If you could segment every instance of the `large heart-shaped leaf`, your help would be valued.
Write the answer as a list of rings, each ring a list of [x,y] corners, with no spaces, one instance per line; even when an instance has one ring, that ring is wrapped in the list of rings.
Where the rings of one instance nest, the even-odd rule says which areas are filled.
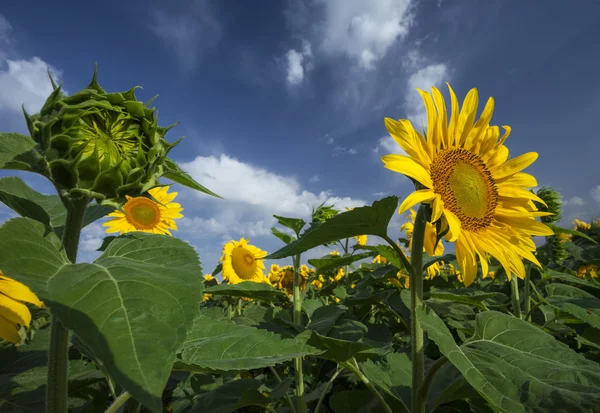
[[[421,308],[417,310],[418,318],[431,339],[437,344],[441,351],[461,372],[467,381],[496,409],[509,413],[540,411],[590,411],[600,400],[600,365],[575,352],[538,328],[520,319],[499,312],[489,311],[479,313],[476,317],[475,335],[460,347],[456,345],[451,333],[441,319],[429,308]]]
[[[43,300],[50,299],[47,281],[63,267],[70,264],[70,262],[63,251],[61,242],[53,231],[48,227],[32,219],[26,218],[13,218],[0,226],[0,269],[8,276],[25,284]]]
[[[298,357],[317,354],[323,352],[318,349],[306,344],[306,340],[298,339],[283,339],[278,335],[271,332],[246,325],[237,324],[227,320],[215,318],[201,314],[194,323],[186,341],[181,356],[182,363],[178,363],[179,368],[187,368],[197,371],[206,370],[231,371],[255,369],[270,366]]]
[[[269,255],[264,259],[278,259],[296,255],[325,243],[331,243],[338,240],[360,235],[373,235],[383,237],[387,236],[387,228],[390,220],[394,214],[398,204],[398,198],[393,196],[374,202],[372,206],[360,207],[337,215],[322,223],[312,223],[310,228],[303,233],[299,239],[283,247],[279,250]]]
[[[48,279],[49,304],[52,311],[66,327],[74,331],[86,346],[103,365],[115,382],[156,413],[162,411],[161,395],[170,373],[176,354],[180,351],[194,319],[198,313],[198,303],[202,301],[201,267],[194,249],[183,241],[164,235],[134,233],[113,241],[102,255],[92,264],[73,264],[64,266]]]
[[[360,365],[363,372],[368,379],[391,396],[403,402],[410,407],[411,388],[412,382],[412,364],[407,354],[403,353],[391,353],[378,360],[368,360]]]

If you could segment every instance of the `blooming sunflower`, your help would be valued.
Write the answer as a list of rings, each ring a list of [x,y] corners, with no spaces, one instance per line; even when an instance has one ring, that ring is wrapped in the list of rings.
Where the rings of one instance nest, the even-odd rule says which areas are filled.
[[[449,84],[452,112],[448,123],[444,99],[439,89],[433,88],[432,95],[417,89],[425,103],[428,120],[426,138],[415,130],[410,121],[385,118],[385,124],[389,133],[408,156],[394,154],[383,156],[382,160],[386,168],[408,176],[418,183],[417,190],[408,196],[400,205],[399,214],[419,203],[431,204],[432,212],[431,223],[441,220],[442,231],[448,230],[444,239],[456,243],[456,255],[466,286],[474,281],[477,271],[477,256],[481,264],[482,273],[488,274],[488,257],[493,256],[500,262],[509,278],[513,273],[520,278],[525,278],[523,258],[540,265],[533,253],[536,249],[532,236],[548,236],[553,234],[552,230],[534,218],[550,214],[537,211],[533,201],[545,204],[539,197],[525,188],[537,186],[536,180],[532,175],[520,172],[537,160],[537,153],[530,152],[508,160],[509,151],[504,143],[510,132],[510,127],[503,126],[505,133],[501,138],[498,126],[490,126],[494,105],[493,97],[489,99],[479,119],[475,122],[478,103],[478,93],[475,88],[469,91],[460,110],[457,98]]]
[[[105,233],[111,233],[120,232],[121,234],[129,232],[138,231],[160,234],[171,235],[170,230],[177,230],[177,226],[174,219],[184,217],[181,213],[182,209],[179,203],[171,202],[178,194],[177,192],[167,193],[168,186],[150,189],[148,193],[154,200],[149,197],[142,196],[138,197],[131,197],[127,196],[127,202],[122,206],[123,211],[116,210],[107,216],[114,218],[102,225],[108,227]]]
[[[281,270],[280,266],[276,264],[272,264],[268,275],[269,282],[274,286],[276,287],[278,286],[282,276]]]
[[[587,278],[585,277],[594,278],[598,278],[598,272],[600,272],[600,268],[599,268],[592,264],[586,264],[579,267],[576,272],[577,277],[582,278]]]
[[[591,224],[584,222],[578,219],[576,219],[571,223],[575,224],[574,228],[572,229],[579,231],[587,229],[591,229]]]
[[[436,246],[437,235],[435,226],[429,222],[426,222],[424,245],[424,252],[425,250],[429,256],[439,256],[443,254],[444,250],[444,246],[440,241]],[[414,228],[414,222],[416,218],[416,211],[411,208],[407,217],[407,222],[399,229],[406,232],[406,236],[409,241],[409,250],[412,250],[412,235]]]
[[[242,238],[238,241],[233,240],[227,243],[223,248],[222,256],[219,261],[222,265],[223,278],[230,284],[236,284],[246,281],[270,283],[268,279],[264,274],[265,267],[264,262],[260,259],[267,255],[267,252],[249,244],[249,240]]]
[[[373,258],[372,263],[384,264],[388,262],[388,260],[384,257],[380,255],[378,255]]]
[[[42,308],[44,305],[32,291],[28,287],[17,281],[7,277],[0,270],[0,338],[16,344],[21,342],[21,338],[19,334],[19,325],[29,327],[31,322],[31,314],[28,308],[24,303],[29,303]]]
[[[366,245],[368,237],[367,235],[361,235],[353,237],[356,241],[356,244],[359,245]]]

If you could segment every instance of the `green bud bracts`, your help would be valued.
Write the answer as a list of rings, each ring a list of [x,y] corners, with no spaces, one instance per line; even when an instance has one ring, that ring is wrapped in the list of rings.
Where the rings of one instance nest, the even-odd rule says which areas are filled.
[[[95,68],[92,81],[86,88],[70,96],[65,96],[52,80],[54,90],[38,114],[30,116],[24,113],[31,136],[39,145],[39,151],[43,158],[41,162],[46,174],[62,193],[69,196],[88,195],[100,202],[116,204],[123,202],[125,195],[136,196],[159,184],[158,179],[169,169],[165,164],[169,150],[179,142],[170,143],[165,140],[165,133],[175,125],[164,128],[158,127],[155,109],[136,99],[135,94],[136,87],[121,93],[107,93],[97,82],[97,72]]]
[[[312,211],[312,222],[324,222],[329,219],[337,215],[341,211],[334,209],[334,205],[328,206],[324,206],[324,203]]]
[[[545,206],[542,204],[534,201],[537,208],[540,211],[553,213],[555,215],[541,217],[541,221],[546,224],[550,224],[559,221],[562,217],[562,196],[558,192],[551,188],[547,187],[541,187],[537,192],[537,196],[545,202],[547,206]]]

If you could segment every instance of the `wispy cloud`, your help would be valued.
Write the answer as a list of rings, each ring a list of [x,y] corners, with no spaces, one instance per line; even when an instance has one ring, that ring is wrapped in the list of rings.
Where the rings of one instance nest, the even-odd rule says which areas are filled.
[[[314,175],[309,179],[309,183],[316,183],[321,181],[321,179],[320,175],[316,174],[318,175]]]
[[[215,47],[222,37],[222,27],[212,11],[208,0],[192,0],[182,2],[186,5],[180,10],[155,9],[151,14],[150,30],[163,42],[167,49],[173,52],[184,72],[189,73],[196,68],[205,52]]]
[[[308,71],[312,68],[312,64],[310,60],[312,56],[312,48],[310,42],[305,40],[303,43],[302,50],[298,51],[294,49],[290,49],[286,54],[287,72],[286,79],[289,85],[298,85],[303,81]]]

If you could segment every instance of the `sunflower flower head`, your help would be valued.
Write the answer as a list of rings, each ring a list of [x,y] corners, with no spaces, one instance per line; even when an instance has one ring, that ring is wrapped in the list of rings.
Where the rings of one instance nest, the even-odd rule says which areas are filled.
[[[431,222],[426,222],[424,245],[424,251],[431,256],[439,256],[443,254],[444,250],[444,246],[441,242],[437,242],[437,234],[435,226]],[[399,229],[406,231],[406,237],[409,241],[409,249],[412,250],[412,237],[414,226],[414,222],[416,218],[416,211],[412,208],[407,215],[407,222]]]
[[[27,125],[32,138],[38,143],[37,154],[42,173],[50,179],[58,189],[73,197],[84,195],[92,197],[97,201],[116,206],[125,201],[125,196],[137,196],[156,186],[160,177],[169,172],[174,165],[167,157],[168,152],[179,142],[170,143],[165,140],[166,132],[174,126],[159,127],[155,109],[148,107],[152,100],[146,103],[137,100],[135,93],[139,86],[123,92],[108,93],[97,83],[97,68],[95,68],[91,83],[80,91],[68,96],[50,79],[54,89],[39,112],[33,115],[25,114]]]
[[[479,262],[483,273],[488,274],[488,257],[493,256],[501,263],[509,279],[513,274],[525,278],[524,258],[541,267],[534,254],[536,247],[531,236],[550,236],[554,231],[534,218],[552,214],[538,211],[533,202],[545,203],[541,198],[526,189],[538,185],[534,177],[521,171],[537,160],[537,153],[530,152],[509,160],[509,150],[504,144],[511,130],[507,125],[503,127],[505,131],[501,137],[499,127],[490,125],[494,104],[493,98],[489,98],[477,122],[478,93],[476,89],[469,91],[461,107],[452,88],[448,84],[452,111],[449,121],[444,99],[440,91],[434,87],[431,94],[418,89],[427,110],[427,131],[422,136],[408,120],[385,119],[386,129],[407,155],[392,154],[383,156],[382,160],[386,168],[405,175],[417,183],[417,189],[402,201],[398,213],[403,213],[419,203],[429,204],[431,209],[431,224],[439,224],[447,242],[456,242],[456,254],[465,285],[470,285],[475,279]]]
[[[548,212],[553,215],[543,216],[541,218],[542,223],[551,224],[560,221],[562,218],[562,196],[554,189],[547,187],[542,187],[537,192],[537,196],[541,198],[545,203],[533,202],[539,211]]]
[[[337,215],[341,211],[334,209],[334,205],[328,206],[324,206],[324,203],[312,211],[312,222],[324,222],[329,219]]]
[[[600,268],[592,264],[585,264],[583,265],[582,265],[578,268],[576,273],[577,277],[582,278],[598,278],[598,273],[600,273]]]
[[[388,261],[386,258],[381,255],[378,255],[373,258],[372,263],[383,264],[387,263]]]
[[[268,279],[264,274],[265,267],[262,258],[266,256],[267,252],[249,244],[249,240],[242,238],[238,241],[233,240],[224,245],[220,261],[223,267],[222,271],[224,279],[230,284],[236,284],[247,281],[269,283]]]
[[[21,283],[6,276],[0,270],[0,338],[15,344],[21,343],[21,337],[19,334],[20,326],[29,328],[31,321],[31,314],[29,309],[24,303],[28,303],[38,307],[43,307],[44,305],[32,291],[28,287]]]
[[[124,233],[136,231],[147,232],[151,233],[171,235],[170,230],[177,230],[175,219],[183,217],[181,213],[183,209],[179,203],[172,202],[178,194],[177,192],[168,193],[168,186],[164,186],[150,189],[147,196],[132,197],[126,196],[127,201],[122,207],[122,211],[116,210],[108,215],[111,219],[103,224],[106,228],[106,233]]]
[[[339,251],[335,250],[333,250],[329,252],[329,255],[335,256],[339,256],[340,255]]]
[[[368,236],[366,235],[361,235],[353,237],[356,241],[356,245],[361,245],[363,246],[367,244]]]

